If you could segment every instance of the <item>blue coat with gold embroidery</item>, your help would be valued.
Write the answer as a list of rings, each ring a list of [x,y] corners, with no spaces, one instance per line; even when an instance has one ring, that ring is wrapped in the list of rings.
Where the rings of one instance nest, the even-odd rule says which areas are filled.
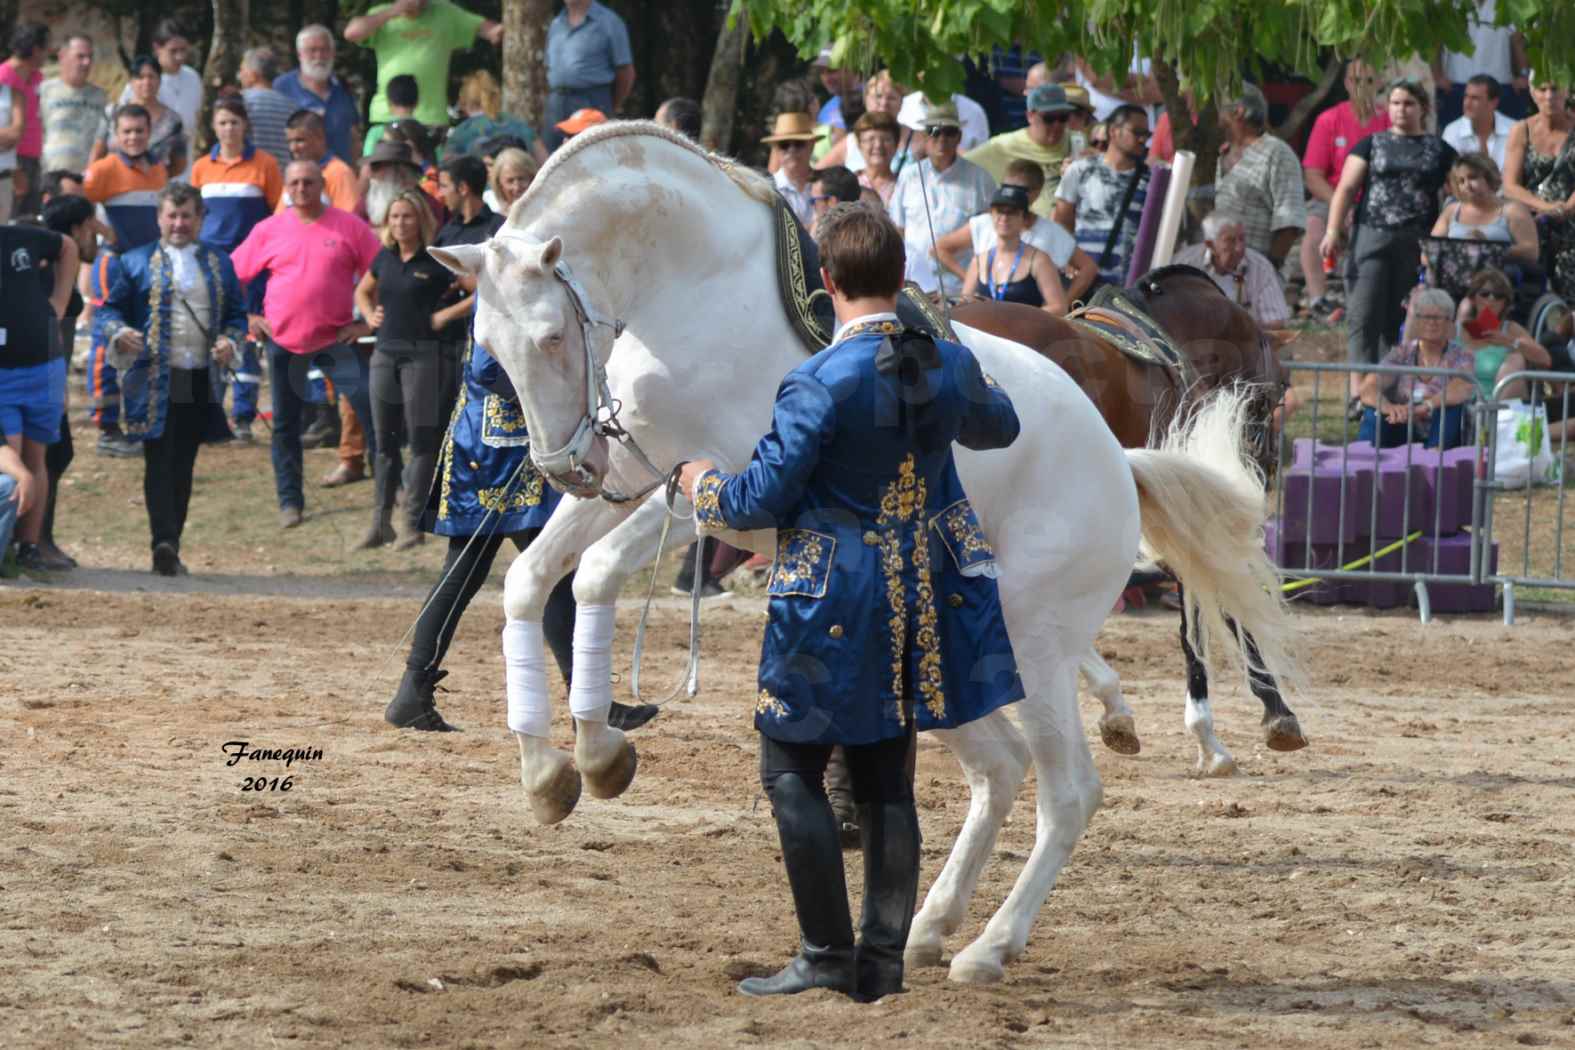
[[[893,322],[863,324],[788,375],[778,390],[771,432],[761,440],[747,469],[735,476],[710,471],[695,484],[696,515],[703,529],[777,529],[777,553],[768,584],[769,612],[761,662],[755,725],[765,735],[788,742],[866,744],[905,733],[904,710],[910,703],[920,729],[956,727],[1023,696],[999,601],[992,555],[955,472],[952,441],[977,449],[1001,448],[1015,440],[1020,424],[1009,400],[981,371],[970,350],[941,341],[916,377],[882,365],[902,330]]]
[[[544,480],[529,459],[529,444],[524,417],[500,366],[484,346],[472,343],[464,363],[462,381],[428,501],[429,530],[442,535],[468,537],[484,527],[489,534],[507,535],[544,526],[561,497]],[[508,393],[494,392],[501,385]]]
[[[162,435],[169,399],[168,345],[172,315],[180,309],[171,275],[171,261],[155,241],[107,260],[102,282],[105,299],[94,316],[95,340],[101,336],[109,346],[123,328],[130,327],[144,335],[145,350],[119,375],[122,404],[122,427],[129,438],[152,441]],[[247,322],[244,298],[232,264],[226,254],[199,243],[195,257],[207,288],[211,336],[227,335],[239,349],[246,334]],[[218,367],[209,367],[212,418],[205,439],[212,442],[232,438],[223,413],[224,376]]]

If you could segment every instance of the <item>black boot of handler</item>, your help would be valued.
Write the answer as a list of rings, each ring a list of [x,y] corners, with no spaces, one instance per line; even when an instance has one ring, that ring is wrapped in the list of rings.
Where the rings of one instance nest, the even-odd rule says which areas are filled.
[[[776,779],[770,790],[782,851],[802,935],[801,951],[781,972],[769,977],[748,978],[740,982],[738,991],[747,996],[788,995],[821,988],[852,994],[854,987],[854,943],[837,824],[824,794],[810,787],[799,775],[787,772]]]
[[[866,1002],[903,991],[904,952],[916,904],[920,848],[919,826],[912,799],[905,802],[862,804],[857,809],[865,856],[865,892],[856,965],[856,998]]]

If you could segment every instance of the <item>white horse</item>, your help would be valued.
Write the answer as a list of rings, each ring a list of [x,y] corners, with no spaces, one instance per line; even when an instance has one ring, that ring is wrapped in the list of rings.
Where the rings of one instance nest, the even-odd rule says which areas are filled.
[[[606,724],[614,602],[624,580],[654,557],[665,511],[660,499],[603,500],[598,492],[644,493],[679,459],[706,457],[733,471],[744,466],[769,422],[776,384],[805,357],[780,304],[772,252],[772,185],[654,124],[612,124],[578,136],[546,164],[497,237],[482,245],[431,250],[445,265],[478,278],[475,337],[491,349],[519,390],[537,462],[572,494],[507,573],[504,644],[511,728],[520,736],[523,782],[538,820],[561,820],[576,805],[581,782],[599,798],[619,794],[634,776],[634,748]],[[1036,844],[1010,895],[978,939],[954,957],[949,976],[962,981],[995,981],[1024,949],[1032,922],[1103,796],[1075,700],[1078,666],[1127,579],[1142,538],[1183,579],[1215,656],[1236,645],[1222,617],[1228,612],[1257,637],[1266,666],[1284,677],[1288,628],[1260,542],[1264,496],[1238,445],[1240,400],[1224,397],[1166,450],[1123,452],[1084,393],[1058,367],[1016,344],[964,329],[960,335],[1013,400],[1023,423],[1020,437],[1007,451],[957,454],[959,473],[997,554],[1002,605],[1028,696],[1014,706],[1021,731],[1004,711],[939,735],[963,767],[972,798],[962,833],[913,924],[906,955],[910,965],[939,965],[945,937],[956,931],[1030,760],[1038,775]],[[574,757],[551,748],[540,618],[552,585],[576,566],[577,625],[570,705],[577,729]],[[599,433],[591,418],[613,410],[642,453]],[[670,542],[689,542],[693,527],[675,522]]]

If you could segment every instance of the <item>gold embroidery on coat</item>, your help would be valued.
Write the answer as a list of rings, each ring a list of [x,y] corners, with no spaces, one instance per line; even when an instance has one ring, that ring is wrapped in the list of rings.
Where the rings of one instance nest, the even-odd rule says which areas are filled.
[[[487,397],[484,404],[485,423],[490,430],[504,434],[526,429],[526,420],[518,404],[497,395]]]
[[[768,583],[768,594],[773,597],[794,595],[815,598],[824,597],[828,586],[831,566],[836,544],[836,538],[804,529],[784,529],[778,531],[778,547]]]
[[[150,357],[147,388],[148,405],[145,418],[140,422],[126,418],[123,424],[126,431],[132,434],[147,434],[153,428],[156,416],[162,412],[161,399],[156,387],[164,357],[161,304],[166,292],[170,269],[163,251],[154,253],[149,262],[149,327],[145,343],[146,351]],[[166,383],[169,375],[165,371]]]
[[[757,701],[756,714],[761,715],[782,718],[787,717],[788,711],[785,704],[767,690],[761,688]]]
[[[540,505],[543,493],[543,479],[540,473],[527,466],[526,471],[529,479],[523,487],[509,495],[508,486],[478,489],[477,496],[478,504],[484,509],[502,514]]]
[[[904,329],[900,323],[892,320],[881,320],[854,324],[843,332],[841,336],[842,341],[861,335],[873,332],[884,335],[893,335],[901,333]]]
[[[910,453],[899,467],[898,478],[883,489],[877,524],[883,527],[880,544],[882,569],[890,611],[891,657],[894,696],[903,698],[903,665],[906,648],[908,620],[903,582],[902,531],[905,525],[912,534],[918,610],[918,627],[914,640],[920,650],[918,694],[928,710],[937,718],[945,717],[944,682],[926,522],[924,512],[927,494],[926,485],[917,475],[914,455]]]
[[[938,524],[960,567],[965,567],[980,561],[994,560],[993,548],[985,536],[970,503],[965,499],[953,504],[938,516]]]
[[[694,508],[697,527],[703,529],[723,529],[727,527],[719,507],[719,492],[725,481],[724,475],[715,470],[709,471],[696,481],[692,501]]]

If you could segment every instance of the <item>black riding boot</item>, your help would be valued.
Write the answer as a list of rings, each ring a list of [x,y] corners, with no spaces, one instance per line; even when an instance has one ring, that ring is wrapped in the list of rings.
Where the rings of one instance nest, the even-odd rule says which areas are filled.
[[[449,672],[441,669],[423,670],[407,669],[394,698],[385,709],[385,720],[396,727],[427,731],[456,732],[458,728],[446,722],[435,706],[434,686]]]
[[[774,780],[770,793],[783,855],[802,936],[801,952],[775,976],[748,978],[739,983],[739,992],[751,996],[786,995],[823,987],[850,994],[854,991],[854,957],[853,934],[837,827],[829,805],[818,784],[812,787],[796,774],[787,772]]]
[[[912,799],[904,802],[868,803],[857,807],[865,860],[865,892],[856,965],[856,997],[865,1002],[903,991],[904,951],[916,905],[920,852],[920,831]]]

